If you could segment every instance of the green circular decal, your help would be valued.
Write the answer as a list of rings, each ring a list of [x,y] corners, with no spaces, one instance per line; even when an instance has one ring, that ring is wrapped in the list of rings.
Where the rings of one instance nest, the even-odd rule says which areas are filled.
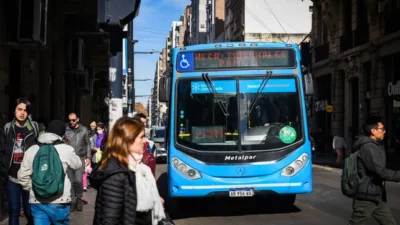
[[[279,136],[281,141],[286,144],[290,144],[294,142],[297,136],[296,132],[294,128],[290,126],[284,126],[280,131]]]

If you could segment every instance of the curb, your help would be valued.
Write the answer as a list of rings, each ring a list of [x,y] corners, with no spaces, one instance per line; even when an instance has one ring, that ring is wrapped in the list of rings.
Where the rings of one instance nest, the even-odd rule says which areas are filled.
[[[312,167],[315,168],[324,169],[322,170],[330,171],[341,172],[342,170],[343,169],[333,167],[331,166],[326,166],[313,164]]]

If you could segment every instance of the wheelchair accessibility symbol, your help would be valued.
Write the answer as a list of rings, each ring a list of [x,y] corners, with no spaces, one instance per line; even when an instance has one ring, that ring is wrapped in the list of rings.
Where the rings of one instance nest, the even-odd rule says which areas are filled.
[[[188,62],[186,58],[185,60],[185,56],[183,53],[182,55],[182,60],[180,62],[180,67],[184,69],[190,66],[189,62]]]
[[[178,69],[181,70],[193,70],[194,66],[193,59],[193,53],[184,53],[186,54],[181,54],[178,56],[179,60]]]

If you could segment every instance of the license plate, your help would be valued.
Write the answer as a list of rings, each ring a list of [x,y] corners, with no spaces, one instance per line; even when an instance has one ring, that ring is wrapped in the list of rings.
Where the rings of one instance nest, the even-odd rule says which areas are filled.
[[[232,197],[250,197],[254,196],[254,190],[251,188],[237,188],[235,189],[230,189],[229,192],[229,196]]]

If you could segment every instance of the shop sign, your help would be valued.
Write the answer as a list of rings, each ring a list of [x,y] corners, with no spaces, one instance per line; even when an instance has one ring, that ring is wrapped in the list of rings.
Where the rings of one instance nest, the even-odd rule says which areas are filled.
[[[331,105],[327,105],[326,108],[326,112],[330,113],[333,112],[333,106]]]
[[[316,101],[314,104],[314,108],[315,112],[324,111],[326,110],[326,106],[328,105],[328,101],[326,100],[318,100],[320,101]]]
[[[398,81],[396,81],[398,82],[394,84],[391,82],[389,82],[387,87],[388,95],[389,96],[391,96],[400,95],[400,80]]]

